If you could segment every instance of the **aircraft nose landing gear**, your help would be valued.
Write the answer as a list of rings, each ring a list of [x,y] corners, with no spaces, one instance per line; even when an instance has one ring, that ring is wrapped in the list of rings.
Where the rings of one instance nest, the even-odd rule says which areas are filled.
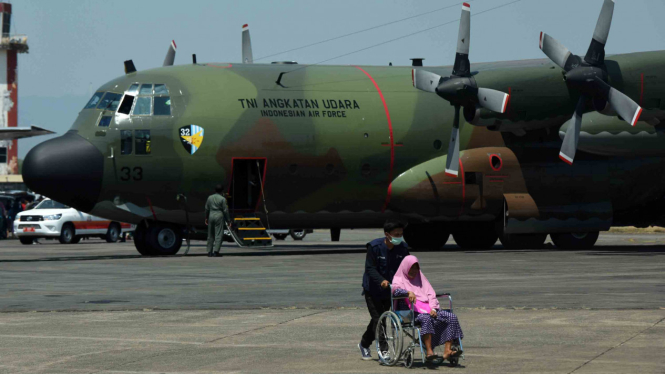
[[[147,228],[146,222],[143,222],[136,227],[134,238],[136,248],[139,253],[145,256],[176,255],[182,244],[183,233],[182,228],[176,225],[158,222],[151,222]]]

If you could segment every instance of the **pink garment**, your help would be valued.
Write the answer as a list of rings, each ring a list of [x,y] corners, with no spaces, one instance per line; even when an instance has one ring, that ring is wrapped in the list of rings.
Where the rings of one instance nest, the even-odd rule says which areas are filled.
[[[429,314],[431,311],[431,307],[429,306],[429,302],[425,302],[417,300],[416,300],[414,309],[416,313],[425,314]],[[412,308],[410,302],[407,298],[406,303],[410,310]]]
[[[416,296],[416,300],[421,302],[428,303],[430,308],[435,309],[441,308],[436,297],[436,293],[421,270],[412,280],[408,276],[408,272],[414,264],[418,263],[418,259],[414,255],[409,255],[403,259],[393,279],[392,284],[393,288],[398,288],[413,292]]]

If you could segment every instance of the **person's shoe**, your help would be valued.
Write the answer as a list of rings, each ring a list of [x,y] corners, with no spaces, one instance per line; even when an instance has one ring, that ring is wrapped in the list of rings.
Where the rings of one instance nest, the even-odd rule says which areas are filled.
[[[358,347],[362,356],[362,360],[370,360],[372,359],[370,351],[368,348],[364,348],[359,342]]]
[[[215,252],[213,255],[213,257],[222,257],[222,256],[219,252]]]
[[[211,252],[209,252],[208,255],[208,257],[213,257],[213,253]]]

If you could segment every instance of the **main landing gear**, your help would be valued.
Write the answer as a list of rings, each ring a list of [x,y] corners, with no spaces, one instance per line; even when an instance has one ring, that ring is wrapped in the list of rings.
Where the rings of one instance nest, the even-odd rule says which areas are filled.
[[[562,233],[550,234],[550,236],[557,248],[562,249],[588,249],[592,248],[595,244],[599,236],[599,232],[585,232],[583,233]]]
[[[493,247],[498,238],[498,234],[496,232],[494,222],[479,222],[477,223],[469,223],[464,225],[460,225],[453,233],[453,237],[458,246],[464,249],[489,249]]]
[[[404,239],[411,248],[418,250],[438,250],[443,248],[449,238],[450,234],[443,224],[431,223],[423,223],[419,224],[409,224],[404,230]]]
[[[182,228],[176,225],[158,222],[152,222],[148,224],[144,221],[138,225],[135,231],[134,238],[135,247],[140,254],[147,256],[176,255],[182,244],[183,233]]]

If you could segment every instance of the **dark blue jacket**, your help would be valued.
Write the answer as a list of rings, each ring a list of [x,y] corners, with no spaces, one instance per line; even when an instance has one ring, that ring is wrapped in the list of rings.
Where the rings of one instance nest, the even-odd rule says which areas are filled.
[[[391,282],[404,257],[409,255],[408,248],[404,242],[390,250],[385,243],[385,236],[367,243],[367,251],[365,267],[365,271],[363,277],[363,294],[368,293],[371,297],[379,299],[390,299],[390,288],[384,289],[380,286],[383,280],[387,280]]]

